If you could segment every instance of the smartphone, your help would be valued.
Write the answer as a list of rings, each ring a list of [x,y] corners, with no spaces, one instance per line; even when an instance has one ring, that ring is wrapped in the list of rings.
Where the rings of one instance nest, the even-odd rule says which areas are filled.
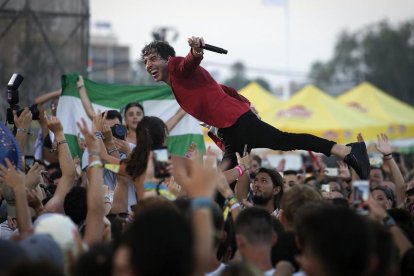
[[[326,176],[335,177],[339,176],[338,175],[338,168],[325,168],[325,172],[324,170]]]
[[[170,174],[167,169],[169,157],[169,153],[167,147],[162,147],[164,148],[155,149],[152,151],[153,155],[154,167],[154,176],[157,178],[165,178],[170,176]]]
[[[353,202],[352,204],[357,214],[362,215],[368,215],[368,208],[362,204],[368,200],[370,192],[369,183],[369,181],[365,180],[359,180],[353,182],[352,194],[352,198]]]
[[[25,168],[26,172],[32,167],[35,161],[35,157],[30,155],[25,155],[24,158]]]
[[[322,184],[321,187],[321,191],[324,192],[328,192],[329,194],[330,190],[330,185],[328,184]]]

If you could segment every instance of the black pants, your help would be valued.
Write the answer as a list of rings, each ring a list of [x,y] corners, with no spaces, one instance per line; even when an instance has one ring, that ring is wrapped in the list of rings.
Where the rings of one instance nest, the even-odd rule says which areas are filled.
[[[235,154],[237,152],[242,155],[245,144],[247,144],[248,153],[252,148],[269,148],[269,149],[286,151],[295,150],[307,150],[322,153],[329,157],[332,147],[336,143],[310,134],[300,134],[283,132],[262,121],[252,112],[248,111],[239,118],[231,127],[219,129],[219,135],[223,138],[225,149],[223,160],[230,161],[230,167],[237,165],[237,160]]]

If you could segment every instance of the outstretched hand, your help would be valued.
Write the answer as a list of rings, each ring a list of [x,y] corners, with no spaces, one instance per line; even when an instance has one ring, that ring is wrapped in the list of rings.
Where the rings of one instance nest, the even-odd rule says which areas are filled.
[[[387,155],[392,154],[392,149],[390,143],[386,134],[382,133],[378,135],[377,136],[378,142],[375,146],[378,151],[379,152],[384,155]]]
[[[57,117],[53,116],[51,116],[49,117],[45,112],[45,117],[44,117],[47,123],[49,129],[56,135],[59,133],[63,133],[63,129],[62,125],[60,121]]]
[[[17,128],[22,128],[27,129],[29,128],[32,121],[32,114],[30,110],[26,107],[21,113],[19,116],[18,116],[16,111],[14,109],[13,113],[14,119],[14,123]]]
[[[87,125],[85,120],[82,117],[81,123],[77,121],[77,125],[80,131],[85,138],[86,143],[89,153],[99,153],[100,149],[100,145],[99,142],[95,136],[89,129]]]
[[[1,164],[0,165],[0,180],[4,181],[7,185],[14,189],[20,185],[20,186],[24,186],[25,184],[25,175],[22,171],[18,170],[16,170],[15,166],[6,158],[5,160],[7,167]]]
[[[215,184],[217,180],[218,174],[217,168],[204,166],[199,165],[196,161],[188,161],[188,172],[186,175],[179,171],[180,177],[180,184],[187,192],[190,197],[212,197],[214,193],[216,186]],[[174,165],[173,169],[177,174],[177,170],[180,170],[180,166]]]

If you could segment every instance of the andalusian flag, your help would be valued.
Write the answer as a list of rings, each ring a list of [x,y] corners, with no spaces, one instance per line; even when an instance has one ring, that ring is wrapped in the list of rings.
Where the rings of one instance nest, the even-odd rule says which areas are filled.
[[[85,87],[89,98],[95,111],[102,111],[113,109],[120,110],[127,104],[131,102],[138,102],[142,104],[147,116],[156,116],[166,121],[170,118],[178,111],[179,107],[169,86],[142,86],[120,85],[97,83],[84,78]],[[76,124],[83,117],[90,123],[82,104],[76,84],[78,74],[62,75],[62,92],[57,111],[57,116],[61,120],[68,143],[72,154],[80,156],[80,153],[77,142],[77,135],[79,131]],[[196,119],[187,114],[182,119],[171,131],[168,140],[168,147],[171,154],[183,156],[191,143],[195,143],[201,152],[205,152],[205,147],[201,127]]]

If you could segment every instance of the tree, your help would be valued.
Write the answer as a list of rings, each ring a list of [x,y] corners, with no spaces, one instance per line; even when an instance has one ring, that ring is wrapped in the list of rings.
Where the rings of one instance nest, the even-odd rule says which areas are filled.
[[[339,37],[335,47],[333,58],[326,62],[317,61],[311,66],[310,77],[316,85],[328,91],[335,87],[344,87],[349,88],[363,81],[368,81],[394,96],[408,103],[414,104],[414,98],[410,92],[414,90],[414,79],[412,76],[414,72],[414,20],[404,23],[394,28],[386,21],[382,21],[374,25],[360,30],[354,33],[342,32]]]
[[[236,88],[234,89],[239,90],[244,87],[251,82],[254,81],[256,82],[264,88],[269,91],[271,90],[270,86],[267,80],[261,77],[258,77],[254,79],[251,79],[247,78],[246,73],[246,69],[245,65],[241,62],[236,62],[231,66],[232,76],[228,79],[224,81],[224,84],[231,87]]]
[[[245,86],[250,82],[247,78],[246,75],[246,69],[243,63],[241,62],[237,62],[231,66],[232,73],[233,75],[228,79],[224,81],[224,84],[228,86],[232,87],[237,90],[239,90]]]

